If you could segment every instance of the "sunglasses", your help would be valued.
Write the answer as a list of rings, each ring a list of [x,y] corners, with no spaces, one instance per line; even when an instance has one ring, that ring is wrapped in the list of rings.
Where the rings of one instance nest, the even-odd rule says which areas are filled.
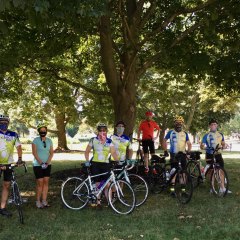
[[[43,141],[43,145],[45,149],[46,147],[46,141]]]

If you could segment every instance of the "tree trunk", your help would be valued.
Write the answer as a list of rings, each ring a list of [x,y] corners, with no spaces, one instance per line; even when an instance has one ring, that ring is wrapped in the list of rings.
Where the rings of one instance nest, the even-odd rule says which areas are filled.
[[[122,50],[116,50],[111,33],[111,24],[109,16],[105,16],[101,17],[99,28],[100,37],[101,53],[101,57],[103,69],[106,79],[108,86],[110,90],[113,101],[115,118],[115,123],[120,120],[124,121],[126,125],[125,133],[129,135],[133,134],[133,129],[135,124],[136,116],[136,93],[139,81],[137,76],[136,61],[136,50],[134,44],[136,33],[136,28],[134,25],[134,19],[129,20],[134,15],[132,14],[136,9],[135,4],[130,4],[127,6],[128,12],[128,23],[123,19],[122,27],[123,31],[123,36],[124,46]],[[119,61],[118,64],[115,63],[117,57]],[[128,39],[131,38],[131,41]]]
[[[58,142],[58,146],[55,150],[55,152],[61,152],[68,151],[69,149],[67,146],[66,132],[65,128],[66,124],[65,114],[64,112],[56,111],[55,114],[55,121],[57,129]]]

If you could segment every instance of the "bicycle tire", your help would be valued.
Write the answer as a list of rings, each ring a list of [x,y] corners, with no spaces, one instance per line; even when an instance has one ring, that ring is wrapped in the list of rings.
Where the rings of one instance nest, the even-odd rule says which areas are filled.
[[[129,214],[134,210],[136,204],[136,200],[134,191],[129,183],[124,180],[120,179],[115,181],[117,182],[112,182],[108,189],[108,195],[109,203],[111,207],[116,213],[124,215]]]
[[[85,207],[87,204],[89,200],[89,188],[87,184],[80,178],[76,177],[72,177],[70,178],[69,178],[62,184],[61,189],[61,198],[65,206],[73,210],[79,210]]]
[[[200,179],[202,178],[200,169],[199,164],[195,161],[191,161],[191,160],[187,163],[187,167],[186,168],[190,175],[192,179],[193,188],[199,187],[198,186],[200,183]]]
[[[19,220],[21,224],[24,224],[24,220],[22,208],[22,200],[18,186],[18,185],[15,181],[13,184],[13,194],[14,204],[16,205],[19,217]]]
[[[186,204],[191,200],[193,192],[193,188],[192,181],[190,174],[185,170],[180,170],[176,173],[175,184],[175,190],[176,196],[180,203],[185,204]]]
[[[211,186],[212,192],[213,192],[215,196],[222,197],[226,196],[226,195],[228,191],[229,183],[228,176],[225,169],[219,166],[215,167],[215,170],[212,171],[211,178]],[[223,178],[220,177],[223,176],[224,176],[224,184],[223,182]]]
[[[150,188],[152,193],[157,194],[161,193],[165,188],[166,186],[166,173],[165,169],[157,165],[155,166],[156,174],[151,173],[150,178]]]
[[[149,191],[147,183],[142,177],[136,174],[128,174],[128,180],[126,179],[124,179],[128,182],[129,179],[129,182],[134,191],[136,199],[136,207],[138,207],[145,203],[148,197]]]

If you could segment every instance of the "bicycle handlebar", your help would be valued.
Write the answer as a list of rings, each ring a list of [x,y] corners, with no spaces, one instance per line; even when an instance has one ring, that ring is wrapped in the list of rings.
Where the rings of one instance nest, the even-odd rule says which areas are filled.
[[[15,167],[19,167],[23,166],[26,174],[27,171],[27,167],[26,162],[22,161],[20,164],[16,163],[14,163],[3,165],[5,164],[0,164],[0,170],[10,169],[14,169]]]

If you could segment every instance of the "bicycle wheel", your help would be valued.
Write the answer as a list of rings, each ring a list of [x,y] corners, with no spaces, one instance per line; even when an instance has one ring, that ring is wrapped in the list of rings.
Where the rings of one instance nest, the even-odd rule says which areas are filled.
[[[191,199],[193,191],[193,187],[191,177],[189,173],[185,170],[181,170],[176,173],[175,186],[175,190],[176,196],[178,199],[180,203],[184,204],[188,203]]]
[[[195,188],[199,185],[201,177],[202,177],[201,174],[200,168],[198,162],[194,161],[189,161],[187,164],[187,170],[189,173],[192,179],[193,188]]]
[[[161,167],[157,165],[155,166],[156,174],[153,174],[152,172],[150,179],[150,186],[151,192],[157,194],[161,193],[164,189],[166,185],[166,170]]]
[[[228,177],[226,171],[222,167],[218,166],[213,169],[211,177],[211,188],[213,193],[217,196],[222,197],[226,196],[227,192],[228,192],[228,188],[229,184]]]
[[[67,207],[74,210],[78,210],[84,208],[87,204],[89,200],[88,196],[89,194],[89,189],[85,181],[77,177],[70,177],[72,178],[68,178],[62,185],[61,190],[61,197],[64,204]]]
[[[116,181],[116,185],[113,181],[109,187],[108,191],[108,195],[109,203],[111,207],[116,213],[121,214],[125,214],[125,215],[130,213],[134,210],[136,202],[134,191],[129,183],[121,179]]]
[[[142,205],[147,199],[149,191],[148,190],[148,186],[146,182],[141,176],[134,174],[129,174],[128,177],[128,181],[126,178],[125,180],[130,183],[130,184],[134,191],[136,199],[136,207],[138,207]]]
[[[18,186],[18,185],[15,181],[13,184],[13,196],[14,204],[16,205],[18,212],[20,223],[22,223],[23,225],[24,221],[22,209],[22,200]]]

